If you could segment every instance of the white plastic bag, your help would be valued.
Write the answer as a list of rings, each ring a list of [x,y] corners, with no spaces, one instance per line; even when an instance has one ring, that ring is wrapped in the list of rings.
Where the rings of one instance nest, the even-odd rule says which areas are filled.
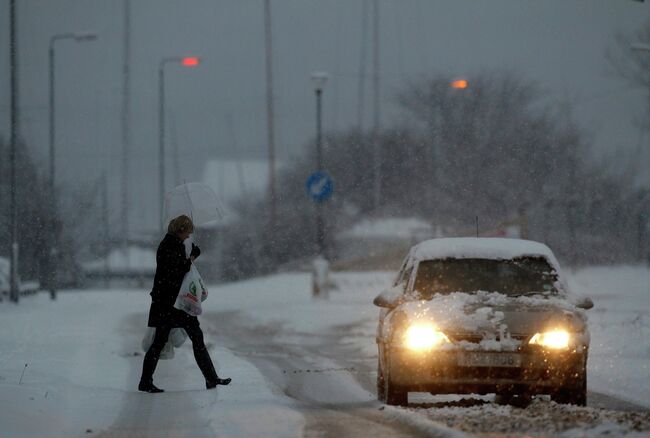
[[[145,353],[148,351],[153,342],[155,335],[155,327],[147,327],[147,329],[141,343],[142,349]]]
[[[172,343],[174,347],[178,348],[179,347],[185,342],[188,337],[184,329],[180,328],[175,328],[171,330],[169,337],[169,342],[171,342]]]
[[[193,316],[199,316],[202,312],[201,302],[207,299],[208,292],[204,285],[201,277],[196,267],[192,264],[189,271],[185,275],[179,293],[175,302],[174,307],[187,313]]]
[[[168,341],[163,348],[160,354],[159,358],[163,360],[173,359],[174,355],[174,347],[172,343]]]
[[[174,347],[180,347],[187,338],[187,335],[183,329],[177,328],[171,329],[171,331],[167,342],[160,353],[160,359],[166,360],[174,358]],[[144,352],[146,353],[149,349],[154,340],[156,328],[154,327],[148,327],[142,340],[141,345]]]

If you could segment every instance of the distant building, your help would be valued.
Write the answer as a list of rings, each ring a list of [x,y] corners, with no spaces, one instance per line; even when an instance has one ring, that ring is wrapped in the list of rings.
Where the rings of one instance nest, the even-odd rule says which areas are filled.
[[[410,247],[418,242],[435,236],[434,230],[430,222],[415,217],[393,218],[384,218],[362,219],[351,227],[338,233],[335,238],[337,247],[339,251],[338,259],[331,267],[336,270],[396,270]]]
[[[139,246],[129,246],[126,251],[122,248],[116,248],[111,250],[107,256],[88,262],[82,263],[81,267],[85,277],[85,280],[91,282],[103,281],[107,282],[117,280],[144,287],[151,282],[155,273],[156,265],[156,256],[155,249],[138,247]]]

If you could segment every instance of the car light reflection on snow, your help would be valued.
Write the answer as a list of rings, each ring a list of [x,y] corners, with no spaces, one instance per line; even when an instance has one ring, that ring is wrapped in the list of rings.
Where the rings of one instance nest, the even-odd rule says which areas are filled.
[[[556,330],[542,333],[537,333],[530,339],[529,344],[534,345],[538,345],[549,348],[554,349],[564,349],[568,348],[569,342],[569,333],[564,330]]]
[[[450,341],[446,335],[431,325],[413,325],[408,328],[405,334],[405,343],[408,348],[414,350],[424,350],[434,348],[445,343],[449,343]]]

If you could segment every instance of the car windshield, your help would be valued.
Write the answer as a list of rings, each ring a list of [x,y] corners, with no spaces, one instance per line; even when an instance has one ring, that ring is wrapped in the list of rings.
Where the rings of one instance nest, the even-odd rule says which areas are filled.
[[[520,295],[538,292],[556,294],[556,290],[554,284],[557,279],[557,274],[545,259],[540,257],[524,257],[508,260],[478,259],[440,259],[419,262],[414,288],[422,298],[429,299],[436,293],[464,292],[469,293],[479,291],[498,292],[509,295]]]

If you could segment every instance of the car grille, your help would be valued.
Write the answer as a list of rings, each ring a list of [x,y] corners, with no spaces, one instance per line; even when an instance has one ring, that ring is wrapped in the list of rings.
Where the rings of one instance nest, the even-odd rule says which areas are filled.
[[[472,379],[483,380],[508,379],[526,381],[545,379],[545,370],[539,369],[535,369],[500,367],[451,367],[449,368],[438,368],[434,369],[434,374],[438,377],[449,379]]]
[[[455,342],[459,342],[464,341],[472,343],[479,344],[486,337],[482,334],[472,333],[455,333],[448,336]],[[514,334],[510,334],[510,338],[522,341],[527,339],[530,335]],[[499,341],[499,333],[495,334],[495,339]]]

